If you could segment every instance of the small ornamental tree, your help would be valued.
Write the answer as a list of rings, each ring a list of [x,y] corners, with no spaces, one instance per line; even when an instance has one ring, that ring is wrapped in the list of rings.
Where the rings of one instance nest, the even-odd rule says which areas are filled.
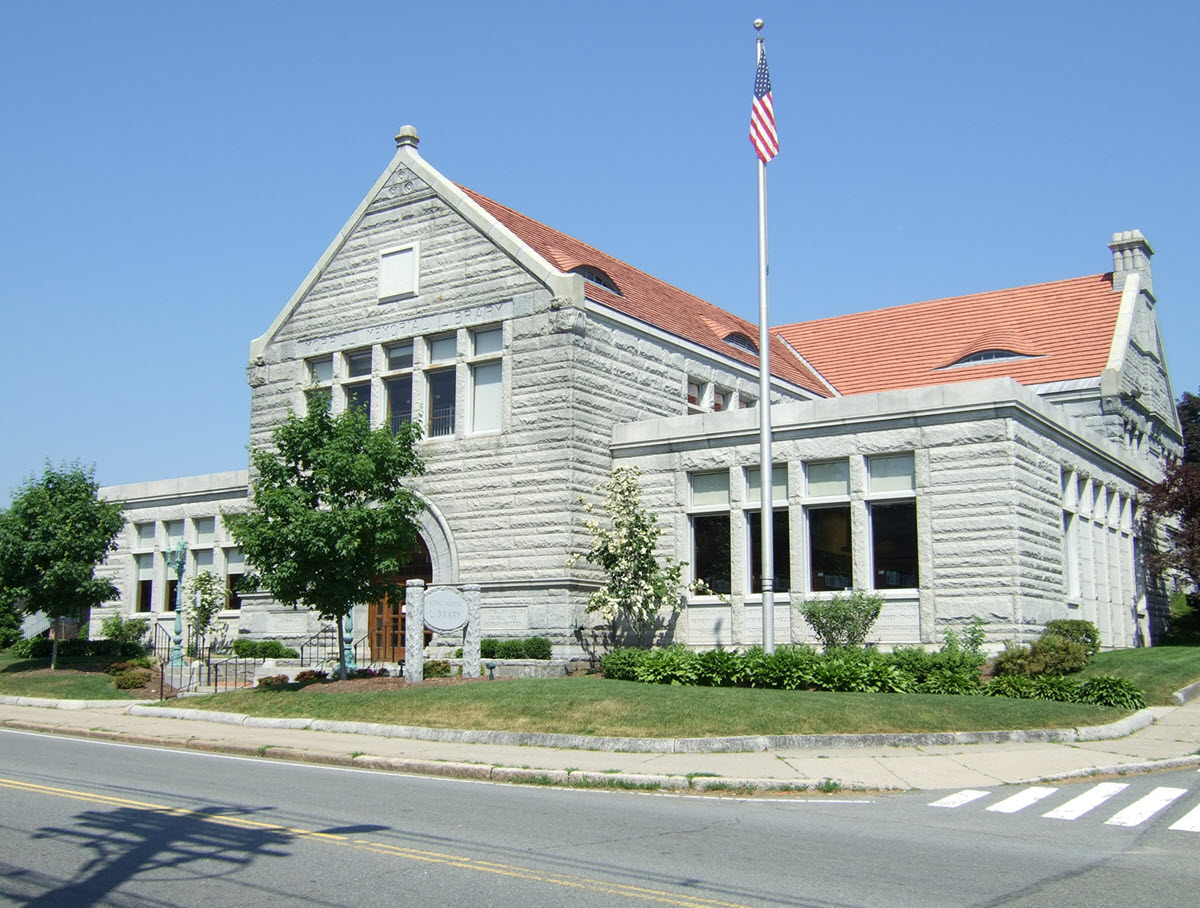
[[[56,469],[47,463],[40,478],[29,477],[15,492],[10,508],[0,511],[0,602],[31,614],[42,612],[58,624],[51,650],[51,669],[56,668],[60,623],[63,618],[84,619],[92,608],[118,597],[119,591],[108,579],[95,578],[95,569],[116,546],[115,540],[125,523],[122,503],[99,500],[92,470],[73,462]]]
[[[598,612],[609,622],[626,621],[640,645],[652,645],[656,621],[664,608],[674,615],[682,608],[685,585],[681,577],[686,563],[667,557],[660,563],[656,551],[661,532],[656,516],[641,505],[640,469],[622,467],[614,470],[606,484],[596,488],[604,493],[602,507],[608,519],[608,526],[593,518],[586,519],[585,526],[592,538],[591,548],[580,557],[602,570],[608,576],[604,587],[591,595],[587,607],[589,612]],[[586,512],[593,513],[593,504],[583,501]],[[573,564],[578,557],[569,560]]]
[[[1177,407],[1183,430],[1184,450],[1181,460],[1170,459],[1164,465],[1163,481],[1144,487],[1142,497],[1148,519],[1142,536],[1147,542],[1146,561],[1157,576],[1176,571],[1196,587],[1200,587],[1200,397],[1185,392]],[[1159,520],[1164,524],[1166,545],[1160,549],[1157,545]]]
[[[337,621],[340,677],[347,675],[342,621],[355,605],[404,595],[395,578],[401,564],[406,561],[418,538],[416,518],[422,507],[420,499],[403,484],[407,478],[424,473],[424,463],[414,449],[422,431],[415,423],[403,423],[394,434],[386,428],[371,430],[366,416],[353,409],[335,417],[313,397],[306,417],[291,415],[272,432],[273,448],[252,450],[252,507],[246,514],[225,516],[226,523],[265,586],[282,604],[309,606],[324,619]]]
[[[184,616],[196,645],[196,654],[208,661],[212,650],[204,646],[207,636],[218,627],[217,617],[220,611],[225,608],[229,597],[229,592],[219,576],[209,570],[204,570],[185,581],[182,593],[182,605]]]

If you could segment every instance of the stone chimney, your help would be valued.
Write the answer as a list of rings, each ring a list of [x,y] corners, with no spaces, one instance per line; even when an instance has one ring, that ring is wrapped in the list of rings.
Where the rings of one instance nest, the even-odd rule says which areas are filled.
[[[1122,291],[1127,276],[1135,272],[1141,274],[1141,288],[1153,296],[1153,288],[1150,259],[1155,252],[1140,231],[1136,229],[1115,233],[1109,246],[1113,256],[1113,288],[1117,291]]]

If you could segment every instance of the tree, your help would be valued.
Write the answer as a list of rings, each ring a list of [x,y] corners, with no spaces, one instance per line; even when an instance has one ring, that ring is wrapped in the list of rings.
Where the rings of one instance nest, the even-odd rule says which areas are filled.
[[[205,647],[206,636],[217,627],[217,615],[226,606],[229,596],[229,592],[221,578],[210,570],[204,570],[185,581],[181,604],[184,611],[184,616],[192,633],[192,639],[196,648],[196,655],[204,659],[206,663],[210,660],[212,647]],[[227,625],[220,626],[227,630]]]
[[[225,515],[225,521],[266,588],[283,604],[313,607],[323,619],[336,621],[339,641],[339,674],[346,675],[342,620],[355,605],[404,595],[394,576],[407,559],[418,538],[416,518],[422,507],[420,499],[402,483],[424,472],[424,463],[414,449],[422,431],[415,423],[403,423],[394,435],[386,428],[371,430],[366,416],[352,409],[334,418],[326,407],[310,404],[310,412],[302,418],[292,414],[272,431],[273,449],[260,448],[250,452],[253,471],[251,511],[241,515]]]
[[[0,512],[0,603],[15,605],[29,614],[41,612],[58,622],[65,618],[84,619],[91,609],[117,597],[120,591],[108,580],[95,577],[95,569],[116,546],[116,537],[125,524],[122,502],[100,501],[92,470],[73,463],[54,469],[48,462],[40,479],[30,476],[15,492],[11,506]],[[51,669],[56,668],[58,632],[51,650]]]
[[[1195,586],[1200,586],[1200,397],[1186,392],[1181,397],[1177,410],[1183,430],[1184,444],[1182,459],[1168,459],[1164,466],[1164,480],[1143,488],[1142,500],[1149,518],[1142,536],[1147,542],[1146,559],[1152,571],[1159,575],[1173,571],[1185,577]],[[1158,535],[1157,528],[1160,521],[1164,524],[1165,546],[1155,546]]]
[[[665,606],[673,615],[682,608],[685,586],[681,574],[686,563],[668,557],[660,564],[656,550],[662,530],[657,523],[657,515],[647,511],[641,506],[640,469],[623,467],[614,469],[607,483],[596,488],[605,493],[602,505],[611,526],[603,526],[593,518],[584,522],[592,538],[591,548],[582,557],[608,574],[605,586],[591,595],[587,608],[589,612],[598,612],[608,621],[615,623],[619,619],[628,623],[640,644],[651,645],[656,621]],[[584,500],[585,511],[592,512],[594,506]]]

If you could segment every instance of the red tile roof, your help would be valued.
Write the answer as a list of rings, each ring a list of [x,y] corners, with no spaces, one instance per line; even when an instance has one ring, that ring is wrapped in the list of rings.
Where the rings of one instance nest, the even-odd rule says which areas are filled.
[[[569,236],[533,220],[466,187],[459,186],[475,202],[556,268],[568,272],[581,266],[590,266],[607,274],[621,291],[619,295],[585,280],[585,294],[588,299],[683,338],[731,359],[757,367],[758,356],[723,341],[727,335],[737,332],[747,335],[757,345],[758,327]],[[828,396],[828,389],[805,363],[776,338],[771,345],[771,374],[822,396]]]
[[[1113,291],[1111,273],[1004,290],[925,302],[783,326],[774,329],[843,395],[1008,376],[1027,385],[1098,377],[1106,364],[1114,334],[1121,294]],[[1007,350],[1030,357],[958,366],[951,365],[970,354],[994,349]]]

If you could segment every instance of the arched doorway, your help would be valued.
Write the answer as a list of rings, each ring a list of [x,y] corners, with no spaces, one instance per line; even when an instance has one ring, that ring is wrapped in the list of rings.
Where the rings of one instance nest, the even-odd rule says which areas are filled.
[[[390,598],[370,605],[368,615],[368,636],[372,662],[403,662],[405,652],[405,617],[402,597],[394,601]],[[402,564],[395,577],[401,588],[409,579],[422,579],[427,585],[433,581],[433,566],[429,551],[423,539],[418,538],[408,563]],[[425,630],[425,644],[429,642],[433,635]]]

